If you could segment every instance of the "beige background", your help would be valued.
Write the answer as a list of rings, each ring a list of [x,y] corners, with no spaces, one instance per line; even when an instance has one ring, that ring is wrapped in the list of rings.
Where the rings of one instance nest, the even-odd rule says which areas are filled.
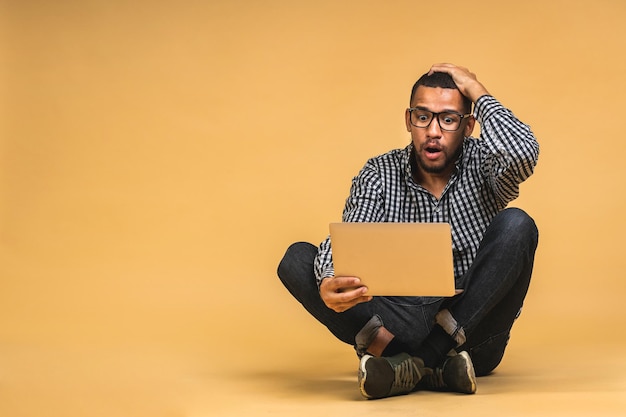
[[[626,3],[618,0],[501,2],[334,1],[80,1],[4,0],[0,10],[0,115],[0,414],[5,416],[226,415],[305,412],[298,406],[319,414],[327,401],[348,414],[368,412],[362,402],[355,403],[354,372],[356,362],[350,348],[338,343],[291,300],[274,273],[285,248],[295,240],[322,241],[330,221],[338,221],[352,177],[369,157],[406,144],[410,140],[402,124],[411,84],[436,61],[453,62],[469,67],[495,96],[532,127],[541,144],[540,164],[515,203],[535,217],[541,232],[533,285],[498,382],[485,383],[497,399],[471,399],[479,410],[493,410],[496,402],[530,386],[515,386],[516,376],[529,375],[534,394],[569,380],[576,384],[546,401],[571,416],[603,404],[609,414],[618,415],[626,406],[616,395],[626,389],[621,372],[606,380],[601,396],[587,398],[589,376],[626,368],[621,352],[624,346],[623,278],[625,233],[624,152]],[[582,352],[567,359],[584,365],[555,370],[552,362],[539,366],[532,360],[574,350]],[[423,400],[435,408],[441,396]],[[602,372],[593,370],[603,359]]]

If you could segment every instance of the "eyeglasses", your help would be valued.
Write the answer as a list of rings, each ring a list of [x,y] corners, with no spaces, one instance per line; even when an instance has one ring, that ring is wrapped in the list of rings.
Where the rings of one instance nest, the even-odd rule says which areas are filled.
[[[462,114],[452,111],[436,113],[417,107],[408,108],[410,115],[410,123],[417,128],[427,128],[436,116],[441,130],[446,131],[454,131],[458,130],[463,119],[468,118],[472,114]]]

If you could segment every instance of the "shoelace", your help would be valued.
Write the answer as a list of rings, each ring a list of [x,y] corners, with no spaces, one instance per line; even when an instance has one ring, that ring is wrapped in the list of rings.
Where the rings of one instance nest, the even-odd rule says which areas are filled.
[[[446,387],[446,385],[443,379],[443,372],[442,368],[436,368],[432,370],[432,374],[424,375],[424,379],[426,386],[432,389],[442,389]]]
[[[421,378],[421,373],[420,375],[419,369],[413,360],[409,358],[396,365],[394,368],[394,382],[392,387],[398,389],[413,389],[418,382]]]

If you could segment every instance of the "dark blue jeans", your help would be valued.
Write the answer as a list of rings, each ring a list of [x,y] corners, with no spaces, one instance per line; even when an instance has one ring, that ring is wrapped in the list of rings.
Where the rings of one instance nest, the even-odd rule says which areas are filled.
[[[492,221],[485,233],[473,264],[463,278],[465,292],[450,298],[418,297],[374,297],[372,301],[360,304],[342,313],[337,313],[327,307],[320,297],[313,270],[313,264],[318,248],[309,243],[299,242],[290,246],[278,267],[278,276],[289,291],[316,319],[327,327],[337,338],[350,345],[355,345],[355,336],[374,315],[378,315],[386,328],[413,351],[417,350],[433,328],[435,316],[440,309],[447,308],[460,326],[464,328],[467,340],[457,351],[467,350],[472,358],[477,376],[486,375],[496,368],[503,357],[513,323],[520,311],[529,286],[538,239],[537,227],[531,217],[519,209],[512,208],[501,211]]]

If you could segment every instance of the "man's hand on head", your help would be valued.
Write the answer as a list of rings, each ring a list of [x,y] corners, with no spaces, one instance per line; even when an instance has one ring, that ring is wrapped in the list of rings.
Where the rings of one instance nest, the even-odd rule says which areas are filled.
[[[473,102],[475,103],[481,96],[490,94],[487,90],[477,79],[476,75],[468,70],[467,68],[457,66],[453,64],[443,63],[439,64],[434,64],[430,69],[429,74],[436,72],[442,72],[450,75],[462,94],[467,97]]]
[[[336,312],[343,312],[351,308],[360,303],[371,301],[372,297],[367,295],[367,287],[363,286],[359,278],[355,277],[329,277],[322,280],[320,286],[320,295],[326,306]]]

